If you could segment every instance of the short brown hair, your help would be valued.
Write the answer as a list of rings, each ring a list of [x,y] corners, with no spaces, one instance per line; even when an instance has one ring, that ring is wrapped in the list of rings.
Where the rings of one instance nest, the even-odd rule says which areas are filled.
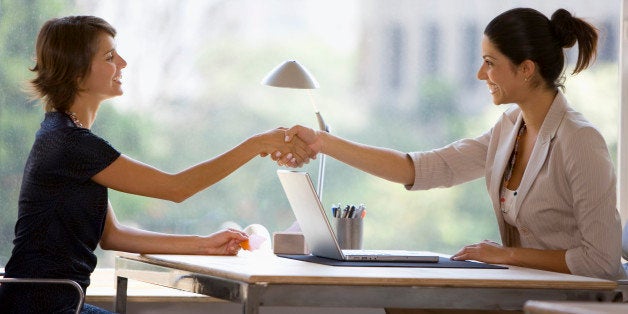
[[[79,90],[79,79],[85,77],[91,68],[91,61],[98,49],[98,35],[103,32],[115,37],[116,31],[109,23],[100,18],[92,16],[70,16],[66,17],[50,19],[42,27],[37,38],[35,66],[30,70],[36,73],[36,78],[30,81],[33,95],[44,100],[46,111],[55,111],[66,112],[72,104]]]

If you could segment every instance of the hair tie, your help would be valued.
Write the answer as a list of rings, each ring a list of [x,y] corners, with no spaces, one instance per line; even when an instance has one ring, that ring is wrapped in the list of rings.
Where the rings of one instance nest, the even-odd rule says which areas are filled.
[[[571,13],[564,9],[557,9],[552,15],[550,21],[550,26],[554,35],[557,39],[560,46],[564,48],[568,48],[574,46],[577,41],[576,35],[574,31],[574,18]]]

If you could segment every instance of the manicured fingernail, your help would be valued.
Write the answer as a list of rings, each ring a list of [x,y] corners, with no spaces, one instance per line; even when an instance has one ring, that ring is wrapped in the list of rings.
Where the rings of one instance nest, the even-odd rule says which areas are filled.
[[[285,136],[285,142],[289,142],[290,141],[290,137],[289,136]]]
[[[291,152],[290,154],[289,152],[288,155],[287,154],[286,159],[293,159],[292,156]]]
[[[278,152],[275,153],[276,158],[277,157],[279,157],[283,154],[282,153],[278,151]]]

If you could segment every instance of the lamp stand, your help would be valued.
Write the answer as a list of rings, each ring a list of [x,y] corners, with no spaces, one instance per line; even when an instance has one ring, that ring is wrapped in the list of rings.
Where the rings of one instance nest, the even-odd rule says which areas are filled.
[[[322,201],[323,185],[324,181],[325,159],[325,155],[321,153],[319,160],[318,178],[317,185],[317,193],[320,200]],[[320,130],[324,131],[329,133],[329,126],[326,124],[319,111],[315,111]]]

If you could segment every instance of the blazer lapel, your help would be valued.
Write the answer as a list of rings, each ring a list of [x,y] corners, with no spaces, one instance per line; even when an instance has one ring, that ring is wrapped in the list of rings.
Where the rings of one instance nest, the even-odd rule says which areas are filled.
[[[555,136],[559,126],[565,114],[567,108],[565,96],[559,91],[547,114],[542,125],[529,160],[518,190],[515,206],[515,215],[518,215],[522,203],[539,173],[540,169],[544,166],[549,150],[551,142]]]
[[[501,227],[501,215],[502,215],[500,207],[500,192],[502,185],[504,172],[506,168],[513,150],[518,130],[522,120],[521,112],[519,113],[515,121],[511,121],[510,119],[504,119],[504,123],[501,127],[499,137],[499,144],[496,150],[493,171],[491,175],[491,183],[489,189],[490,196],[493,203],[494,209]]]

